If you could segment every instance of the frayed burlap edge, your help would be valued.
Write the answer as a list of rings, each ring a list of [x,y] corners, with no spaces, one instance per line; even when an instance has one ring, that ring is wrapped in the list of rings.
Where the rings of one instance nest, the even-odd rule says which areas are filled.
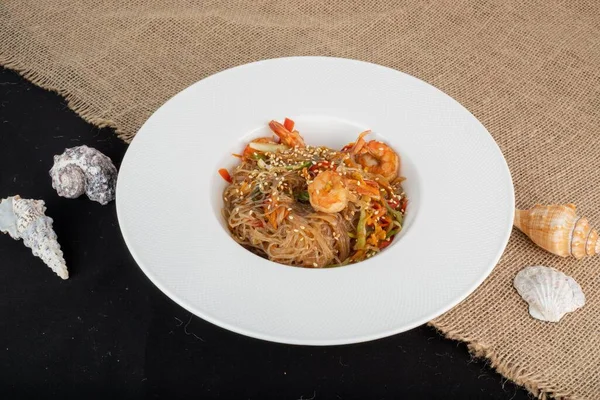
[[[504,377],[525,388],[540,400],[548,400],[550,397],[558,400],[580,400],[581,398],[559,390],[546,379],[515,364],[513,360],[509,357],[504,357],[491,347],[471,337],[465,332],[454,328],[446,324],[434,321],[430,321],[428,325],[434,328],[443,336],[449,339],[464,342],[467,346],[471,354],[476,358],[484,358],[489,360],[489,365]]]
[[[96,116],[91,110],[90,106],[86,101],[75,95],[63,89],[59,88],[57,84],[53,81],[51,77],[41,75],[21,64],[12,57],[0,52],[0,66],[10,70],[14,71],[35,85],[43,89],[55,92],[65,99],[67,106],[83,119],[87,122],[100,128],[112,128],[120,139],[129,144],[135,135],[122,131],[114,121]]]

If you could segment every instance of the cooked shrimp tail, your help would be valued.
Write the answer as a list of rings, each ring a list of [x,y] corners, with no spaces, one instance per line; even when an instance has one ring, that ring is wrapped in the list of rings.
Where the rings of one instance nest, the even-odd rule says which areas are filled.
[[[290,147],[306,147],[304,140],[300,135],[298,131],[289,131],[285,126],[278,122],[273,119],[269,124],[269,126],[274,133],[279,137],[282,143]]]
[[[363,148],[366,143],[364,139],[365,136],[371,133],[371,130],[367,130],[365,131],[364,131],[359,135],[357,140],[354,144],[350,149],[350,153],[354,156],[358,154]]]

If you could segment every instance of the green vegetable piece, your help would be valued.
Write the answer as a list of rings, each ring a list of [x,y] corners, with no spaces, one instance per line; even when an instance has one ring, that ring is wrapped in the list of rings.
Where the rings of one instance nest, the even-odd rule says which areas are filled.
[[[310,199],[308,191],[303,191],[298,193],[297,193],[295,197],[296,197],[297,201],[304,202],[309,202]]]
[[[359,221],[357,227],[357,241],[355,245],[355,250],[363,250],[366,245],[366,223],[367,215],[365,207],[361,207],[360,216]]]

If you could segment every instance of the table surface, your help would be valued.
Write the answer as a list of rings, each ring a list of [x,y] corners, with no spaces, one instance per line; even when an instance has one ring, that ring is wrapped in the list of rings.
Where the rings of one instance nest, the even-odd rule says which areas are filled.
[[[114,202],[104,206],[81,197],[75,200],[59,198],[52,188],[48,172],[55,156],[67,148],[85,144],[104,152],[119,166],[128,146],[109,129],[98,129],[79,118],[59,95],[38,88],[11,71],[0,69],[0,199],[14,194],[45,201],[68,264],[70,279],[63,282],[19,241],[0,235],[0,371],[0,392],[3,398],[102,398],[113,395],[132,398],[181,398],[195,395],[202,398],[287,399],[345,399],[442,398],[529,399],[527,392],[502,378],[483,361],[472,359],[464,344],[445,339],[431,327],[424,326],[387,338],[361,344],[326,347],[291,346],[266,342],[238,335],[210,324],[182,309],[154,287],[137,266],[126,248],[119,229]]]

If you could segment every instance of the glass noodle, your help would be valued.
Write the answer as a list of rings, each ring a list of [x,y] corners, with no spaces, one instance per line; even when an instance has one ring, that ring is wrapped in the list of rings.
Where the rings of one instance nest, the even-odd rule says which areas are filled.
[[[369,132],[363,132],[356,141],[339,150],[322,147],[308,146],[294,127],[294,122],[286,118],[284,125],[272,120],[269,125],[277,137],[255,139],[248,144],[240,157],[240,162],[231,173],[224,169],[218,171],[229,183],[223,194],[224,204],[222,212],[233,237],[238,243],[256,254],[282,264],[314,268],[339,266],[360,261],[373,256],[389,245],[401,229],[407,201],[401,185],[403,178],[398,175],[400,161],[398,155],[384,143],[372,140],[367,142],[364,138]]]

